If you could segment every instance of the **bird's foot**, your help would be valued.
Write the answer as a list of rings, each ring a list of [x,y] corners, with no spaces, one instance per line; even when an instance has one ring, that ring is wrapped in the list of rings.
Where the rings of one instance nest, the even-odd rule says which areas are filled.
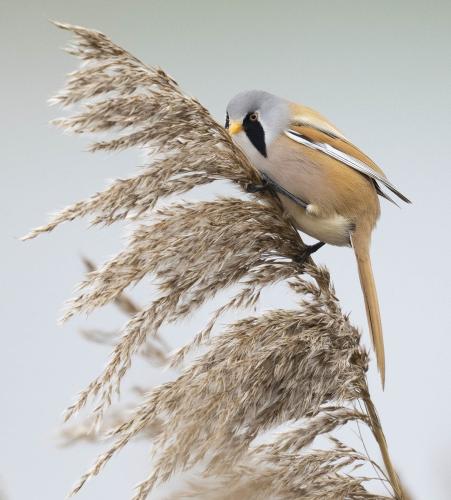
[[[249,193],[253,193],[262,192],[269,189],[269,185],[267,181],[264,179],[262,179],[262,182],[258,184],[254,183],[249,183],[245,185],[245,190]]]
[[[304,250],[302,254],[298,257],[297,261],[299,264],[303,264],[307,261],[310,256],[326,244],[323,242],[318,242],[312,245],[306,245]]]
[[[306,245],[306,252],[310,255],[314,253],[325,245],[325,242],[318,242],[312,245]]]
[[[272,179],[264,172],[260,172],[261,177],[262,179],[260,184],[252,183],[247,184],[244,186],[247,192],[251,193],[262,192],[267,190],[273,194],[281,194],[285,196],[303,208],[306,209],[308,205],[305,201],[294,195],[292,193],[281,186]]]

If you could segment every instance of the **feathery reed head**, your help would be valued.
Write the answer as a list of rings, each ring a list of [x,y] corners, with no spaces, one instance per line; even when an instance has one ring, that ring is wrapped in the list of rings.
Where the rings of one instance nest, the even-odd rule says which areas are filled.
[[[74,493],[92,476],[97,474],[112,456],[136,436],[151,429],[156,458],[153,470],[138,487],[135,499],[144,499],[156,484],[166,481],[174,472],[198,466],[213,486],[206,488],[201,480],[191,492],[197,498],[308,498],[385,498],[367,492],[366,478],[357,476],[353,468],[370,459],[335,440],[333,449],[304,451],[319,436],[355,420],[369,425],[381,448],[392,498],[402,498],[402,490],[390,462],[377,415],[369,397],[365,376],[368,360],[357,331],[341,311],[327,271],[301,259],[306,247],[275,197],[263,192],[250,197],[223,197],[207,202],[175,203],[163,208],[155,206],[162,199],[223,178],[242,187],[260,178],[227,133],[198,101],[186,95],[162,69],[148,67],[99,32],[67,24],[55,23],[76,36],[68,51],[85,62],[80,69],[70,74],[65,87],[51,102],[62,106],[79,105],[74,115],[54,121],[58,126],[76,133],[110,133],[112,138],[91,144],[91,151],[112,151],[138,146],[145,150],[148,160],[137,176],[114,181],[108,188],[63,210],[45,225],[32,231],[26,238],[32,238],[75,218],[89,216],[94,224],[109,224],[126,218],[136,222],[126,247],[96,270],[92,267],[69,305],[64,320],[79,312],[89,312],[114,301],[130,314],[103,372],[91,382],[65,414],[68,419],[89,402],[96,402],[92,420],[99,425],[133,359],[158,334],[162,326],[186,317],[222,290],[235,286],[233,296],[218,309],[209,322],[194,338],[172,356],[172,366],[178,366],[188,351],[203,344],[207,349],[172,381],[150,390],[131,414],[123,416],[110,434],[114,444],[79,481]],[[218,336],[210,336],[215,323],[226,311],[255,305],[264,287],[283,281],[298,295],[299,307],[293,310],[271,310],[262,315],[233,322]],[[128,303],[123,291],[149,274],[159,288],[155,300],[141,309]],[[297,428],[279,435],[272,443],[256,446],[255,441],[261,434],[288,421],[298,422]],[[364,401],[366,411],[356,411],[355,402]]]

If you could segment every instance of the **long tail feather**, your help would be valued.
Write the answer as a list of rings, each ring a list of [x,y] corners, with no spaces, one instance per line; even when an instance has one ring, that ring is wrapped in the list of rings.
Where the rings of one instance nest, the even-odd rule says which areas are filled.
[[[371,260],[369,254],[369,243],[368,238],[355,234],[352,240],[357,262],[359,277],[364,298],[368,323],[373,345],[376,355],[378,369],[381,377],[382,386],[385,387],[385,357],[383,335],[381,319],[376,287],[372,270]]]

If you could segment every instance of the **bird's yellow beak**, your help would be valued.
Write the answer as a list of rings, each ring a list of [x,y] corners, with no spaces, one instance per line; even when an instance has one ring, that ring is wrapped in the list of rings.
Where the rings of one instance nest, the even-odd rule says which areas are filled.
[[[243,129],[242,123],[238,121],[231,121],[228,129],[231,136],[232,136],[242,131]]]

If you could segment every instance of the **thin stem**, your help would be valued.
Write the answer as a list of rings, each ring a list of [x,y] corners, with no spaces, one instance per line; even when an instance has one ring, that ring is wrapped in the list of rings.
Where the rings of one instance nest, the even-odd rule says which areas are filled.
[[[370,420],[372,432],[378,444],[388,477],[395,493],[395,497],[399,500],[409,500],[409,496],[404,492],[398,476],[395,470],[390,457],[387,444],[376,409],[369,395],[368,388],[365,388],[363,400],[366,410]]]

